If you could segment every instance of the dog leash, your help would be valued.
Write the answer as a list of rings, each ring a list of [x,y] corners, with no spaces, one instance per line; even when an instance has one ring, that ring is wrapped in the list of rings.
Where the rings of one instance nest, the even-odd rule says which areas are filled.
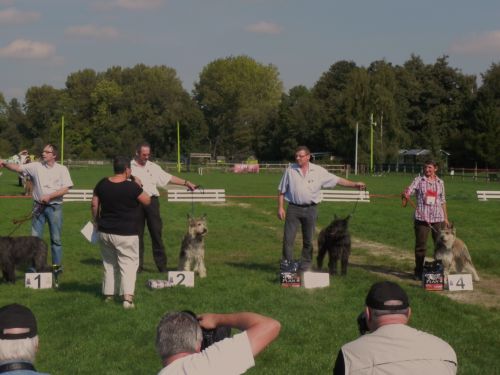
[[[7,236],[8,237],[9,237],[18,230],[20,226],[31,219],[35,216],[39,216],[44,210],[45,209],[45,205],[35,201],[32,209],[30,213],[20,218],[16,218],[12,219],[12,222],[15,226]]]
[[[353,217],[355,212],[357,208],[358,203],[361,198],[361,197],[359,194],[358,197],[355,202],[354,207],[352,211],[349,215],[351,217]],[[359,191],[361,194],[361,191],[366,191],[366,187],[360,190]]]
[[[195,203],[194,198],[194,191],[196,190],[200,190],[203,195],[204,193],[204,189],[202,185],[197,185],[194,190],[191,190],[191,216],[194,217],[195,206],[194,203]]]
[[[401,196],[402,202],[402,207],[405,208],[405,206],[406,208],[408,201],[413,208],[414,208],[417,213],[421,214],[422,218],[424,216],[420,211],[417,206],[412,200],[405,197],[404,192]],[[434,228],[427,220],[424,220],[424,221],[431,229],[433,231],[436,233],[439,233],[439,231]]]

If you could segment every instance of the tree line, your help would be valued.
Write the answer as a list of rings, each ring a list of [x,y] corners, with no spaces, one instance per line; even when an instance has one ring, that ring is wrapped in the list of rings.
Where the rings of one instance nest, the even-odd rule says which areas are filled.
[[[337,61],[319,77],[313,87],[296,86],[285,92],[277,67],[260,63],[248,56],[233,56],[212,61],[202,69],[191,93],[186,91],[173,68],[140,64],[129,68],[114,66],[103,72],[86,69],[68,75],[64,89],[59,89],[46,85],[28,88],[23,103],[14,98],[7,103],[0,92],[0,155],[10,155],[22,149],[40,150],[45,142],[58,143],[61,135],[61,116],[65,119],[65,158],[82,159],[110,158],[118,154],[131,154],[137,141],[149,141],[157,158],[174,159],[177,152],[177,122],[180,126],[181,153],[208,152],[215,156],[224,155],[227,160],[239,161],[252,155],[261,160],[274,161],[289,160],[298,145],[305,144],[315,151],[330,152],[343,161],[353,163],[357,127],[358,132],[358,159],[360,163],[368,163],[371,149],[370,133],[373,129],[373,153],[375,163],[393,163],[398,159],[398,150],[426,148],[438,159],[444,150],[451,154],[448,161],[451,166],[500,167],[500,64],[495,63],[481,76],[482,82],[479,88],[475,76],[465,74],[449,65],[447,56],[439,57],[433,64],[425,64],[419,56],[412,55],[403,65],[394,65],[384,60],[375,61],[365,68],[352,61]]]

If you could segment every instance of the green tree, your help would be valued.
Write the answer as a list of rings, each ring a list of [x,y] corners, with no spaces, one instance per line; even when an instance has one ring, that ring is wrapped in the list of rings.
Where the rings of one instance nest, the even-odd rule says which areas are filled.
[[[238,56],[215,60],[205,66],[200,74],[199,82],[195,83],[194,96],[204,115],[208,125],[209,132],[210,152],[214,155],[224,155],[238,159],[253,154],[258,154],[263,149],[267,142],[264,136],[266,128],[270,120],[275,114],[281,99],[282,87],[277,68],[271,65],[264,65],[247,56]]]

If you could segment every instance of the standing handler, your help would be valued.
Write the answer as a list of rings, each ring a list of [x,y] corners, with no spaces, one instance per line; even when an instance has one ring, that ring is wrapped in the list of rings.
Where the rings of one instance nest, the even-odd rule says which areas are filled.
[[[411,195],[415,194],[417,202],[414,221],[415,240],[415,266],[414,273],[415,279],[422,280],[423,266],[426,253],[428,236],[431,231],[433,240],[435,245],[438,238],[439,232],[443,227],[449,224],[446,204],[444,183],[436,174],[438,168],[437,163],[433,160],[427,160],[424,165],[424,176],[417,176],[410,185],[405,190],[403,194],[406,200],[409,200]]]
[[[167,272],[167,258],[162,238],[163,223],[160,214],[159,192],[157,187],[164,188],[170,183],[177,185],[185,186],[192,191],[196,188],[196,185],[184,179],[179,178],[166,172],[157,164],[149,160],[151,153],[151,148],[149,143],[143,142],[136,147],[136,154],[131,163],[132,175],[139,177],[143,184],[142,188],[151,198],[151,204],[148,206],[143,206],[140,211],[139,228],[139,265],[138,272],[143,272],[144,254],[144,231],[146,222],[151,237],[153,256],[154,260],[159,272]]]
[[[134,295],[137,270],[139,264],[138,213],[143,205],[150,205],[150,197],[142,190],[140,179],[131,179],[130,158],[121,156],[114,157],[113,167],[114,175],[100,180],[94,189],[91,207],[91,212],[93,220],[99,230],[101,253],[103,261],[104,273],[102,289],[106,300],[111,300],[116,295],[123,295],[123,306],[126,310],[134,307],[133,299]]]
[[[365,182],[355,182],[336,176],[320,166],[310,163],[310,150],[305,146],[299,146],[295,152],[296,163],[289,166],[284,173],[278,188],[278,218],[281,220],[285,219],[285,223],[282,254],[283,260],[291,261],[293,257],[293,248],[297,230],[300,224],[302,230],[303,244],[300,266],[300,272],[308,271],[311,267],[313,248],[313,239],[317,217],[317,205],[320,201],[320,190],[324,187],[333,187],[338,184],[342,186],[355,188],[362,190],[366,188]],[[284,203],[286,199],[288,206],[285,213]]]
[[[73,185],[68,169],[63,165],[56,163],[57,151],[57,146],[48,143],[43,149],[42,156],[42,162],[35,162],[21,165],[0,161],[0,166],[3,166],[12,171],[25,174],[30,176],[33,182],[33,194],[34,204],[32,220],[32,235],[37,237],[42,238],[45,223],[48,222],[50,233],[52,262],[53,266],[53,270],[57,273],[62,271],[62,248],[61,237],[63,217],[62,210],[63,197]]]

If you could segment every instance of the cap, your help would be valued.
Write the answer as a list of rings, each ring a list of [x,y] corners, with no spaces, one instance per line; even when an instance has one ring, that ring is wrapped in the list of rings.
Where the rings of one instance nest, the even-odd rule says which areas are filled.
[[[380,310],[401,310],[409,307],[409,298],[405,291],[396,283],[389,281],[384,281],[373,284],[369,291],[365,302],[368,307]]]
[[[35,317],[30,309],[20,304],[10,304],[0,308],[0,339],[7,340],[13,340],[36,337],[37,333],[37,323]],[[14,328],[21,328],[26,330],[26,332],[18,333],[5,333],[5,330]]]

